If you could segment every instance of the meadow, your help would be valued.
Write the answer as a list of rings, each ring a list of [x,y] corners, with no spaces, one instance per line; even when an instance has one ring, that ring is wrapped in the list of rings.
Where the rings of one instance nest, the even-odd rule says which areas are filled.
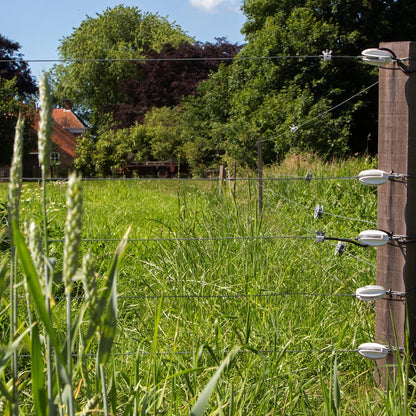
[[[103,277],[118,243],[130,225],[129,244],[122,262],[117,282],[118,318],[111,356],[106,365],[110,414],[161,414],[170,415],[189,414],[204,388],[229,352],[234,351],[233,358],[218,380],[208,403],[206,414],[249,415],[345,414],[352,415],[410,414],[411,406],[406,399],[406,381],[385,393],[374,382],[376,363],[363,358],[355,351],[360,343],[374,341],[375,302],[362,303],[353,296],[358,287],[375,283],[376,250],[348,244],[343,255],[335,255],[336,241],[316,242],[315,233],[320,230],[330,237],[354,238],[363,230],[376,228],[377,203],[376,189],[362,185],[354,178],[361,170],[376,166],[376,159],[362,158],[325,164],[310,155],[289,157],[281,166],[265,169],[266,179],[264,183],[264,209],[259,215],[257,181],[244,179],[234,182],[224,182],[220,195],[217,182],[182,179],[158,180],[90,180],[82,182],[83,203],[81,256],[88,252],[94,255],[98,288],[105,284]],[[62,270],[62,250],[66,212],[66,181],[48,182],[46,190],[49,248],[49,256],[56,258],[56,270]],[[74,348],[74,390],[78,414],[99,414],[99,401],[86,412],[88,378],[94,379],[94,355],[85,354],[81,363],[76,359],[80,341],[74,341]],[[21,222],[28,218],[42,224],[42,190],[39,183],[23,183],[20,211]],[[24,414],[32,413],[29,355],[22,347],[19,359],[19,375]],[[55,282],[54,293],[57,331],[65,332],[66,303],[61,283]],[[72,289],[72,312],[75,317],[82,304],[85,289],[76,281]],[[24,293],[20,287],[19,318],[25,322]],[[2,339],[7,337],[7,313],[2,311]],[[317,203],[323,206],[323,218],[313,218]],[[1,184],[1,201],[6,200],[7,184]],[[87,314],[80,328],[86,328],[89,320]],[[303,179],[308,172],[312,174],[312,180]]]

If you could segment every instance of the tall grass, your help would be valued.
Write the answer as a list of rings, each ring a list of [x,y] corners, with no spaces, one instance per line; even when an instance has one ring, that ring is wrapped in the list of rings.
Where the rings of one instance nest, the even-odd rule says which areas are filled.
[[[312,237],[321,229],[328,236],[353,238],[376,221],[376,191],[353,180],[265,181],[263,215],[258,214],[256,181],[238,181],[236,195],[226,186],[222,194],[205,182],[169,181],[83,181],[75,175],[66,183],[23,184],[19,209],[20,223],[30,221],[26,239],[16,222],[13,228],[13,247],[20,260],[13,288],[6,284],[10,275],[5,261],[0,268],[2,303],[0,324],[3,335],[0,357],[0,399],[4,414],[57,414],[170,415],[189,414],[258,415],[297,414],[350,415],[411,414],[413,397],[406,394],[414,384],[407,361],[399,357],[399,377],[383,392],[374,381],[374,366],[353,351],[358,345],[374,338],[374,304],[360,303],[352,295],[357,287],[375,282],[375,250],[348,245],[343,256],[334,256],[335,242],[316,243],[314,239],[270,238],[275,236]],[[292,175],[303,177],[310,170],[314,176],[355,176],[360,170],[375,166],[376,161],[366,158],[324,165],[314,158],[295,155],[281,166],[266,170],[265,176]],[[11,331],[9,298],[16,289],[16,331]],[[28,324],[28,312],[21,300],[28,291],[33,325]],[[325,206],[322,219],[315,219],[312,212],[317,203]],[[10,366],[14,355],[18,366]],[[48,356],[52,366],[48,377]],[[8,189],[0,187],[3,196]]]

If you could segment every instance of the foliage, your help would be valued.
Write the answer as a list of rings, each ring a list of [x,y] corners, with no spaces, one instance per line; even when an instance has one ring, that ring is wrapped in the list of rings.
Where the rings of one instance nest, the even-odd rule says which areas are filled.
[[[199,166],[210,164],[228,156],[254,167],[256,156],[256,142],[260,137],[264,142],[264,161],[269,163],[281,160],[289,149],[311,150],[325,156],[344,155],[348,152],[376,152],[377,124],[377,89],[373,88],[341,106],[336,106],[377,81],[377,70],[348,59],[334,59],[326,61],[319,57],[324,50],[331,50],[334,56],[357,56],[365,48],[378,46],[379,41],[411,39],[416,31],[416,23],[405,15],[411,10],[416,13],[416,3],[406,0],[373,1],[285,0],[246,0],[242,7],[247,19],[243,29],[247,43],[231,66],[222,69],[199,87],[199,97],[188,100],[183,117],[185,147],[194,155],[193,160]],[[213,149],[198,158],[198,150]],[[290,126],[303,126],[292,134]],[[293,58],[279,59],[280,55]],[[302,56],[314,56],[317,58],[302,58]]]
[[[122,103],[109,104],[105,109],[111,112],[117,127],[128,127],[137,122],[142,123],[146,113],[154,108],[178,106],[187,95],[196,95],[196,89],[199,82],[207,78],[209,74],[215,72],[221,64],[230,63],[229,59],[236,55],[241,47],[235,44],[231,44],[224,39],[218,38],[214,44],[209,42],[203,43],[197,42],[192,44],[186,43],[176,46],[169,43],[164,45],[160,51],[152,50],[145,54],[149,60],[137,63],[135,74],[120,82],[120,87],[126,100]]]
[[[113,8],[107,8],[102,14],[98,14],[95,18],[87,17],[71,35],[63,38],[58,49],[60,58],[69,62],[57,65],[52,69],[51,74],[55,83],[55,96],[58,101],[69,97],[84,113],[83,118],[87,120],[86,115],[90,116],[89,121],[94,128],[103,127],[109,122],[108,116],[102,114],[103,107],[109,104],[115,104],[124,100],[124,93],[118,87],[121,82],[130,77],[134,72],[135,65],[129,60],[143,58],[148,50],[160,50],[165,43],[169,42],[176,46],[184,42],[191,42],[190,38],[177,26],[156,14],[142,12],[137,8],[120,5]]]
[[[2,151],[0,155],[0,165],[10,165],[11,161],[13,145],[14,130],[18,117],[19,111],[25,113],[25,117],[28,121],[26,131],[27,140],[25,144],[25,151],[32,145],[29,128],[30,122],[33,118],[33,102],[30,102],[36,91],[36,84],[30,73],[29,68],[22,55],[19,51],[21,47],[17,42],[14,42],[0,35],[0,60],[4,60],[0,64],[0,134]]]
[[[32,96],[36,93],[36,83],[30,73],[29,67],[26,61],[23,60],[23,56],[19,51],[21,47],[19,43],[10,40],[0,34],[0,59],[2,60],[0,63],[0,78],[9,81],[15,78],[17,91],[20,98],[28,98]]]
[[[265,168],[264,177],[300,177],[300,180],[264,180],[264,207],[262,217],[258,215],[256,181],[238,181],[235,195],[226,183],[220,196],[210,182],[199,181],[121,180],[83,182],[83,239],[80,256],[86,259],[89,251],[94,253],[94,268],[85,264],[75,277],[89,276],[89,284],[72,299],[74,326],[88,299],[88,307],[74,341],[73,378],[76,414],[106,414],[104,396],[107,400],[107,414],[127,416],[143,414],[188,415],[193,411],[197,414],[264,415],[280,414],[325,415],[412,415],[414,378],[409,374],[410,362],[398,352],[398,378],[383,392],[373,380],[377,365],[354,352],[360,343],[370,341],[374,335],[374,303],[359,302],[353,295],[356,288],[374,282],[376,250],[348,244],[343,256],[334,256],[335,242],[315,243],[315,231],[320,228],[329,236],[353,237],[376,220],[377,194],[375,188],[362,186],[357,180],[323,180],[328,177],[353,177],[362,169],[377,167],[377,160],[368,157],[324,163],[314,154],[290,154],[281,165]],[[46,384],[44,331],[41,322],[28,334],[30,350],[25,342],[25,286],[18,283],[20,327],[16,343],[7,347],[7,337],[1,337],[0,356],[7,366],[13,349],[19,355],[19,413],[42,415],[44,391],[39,387]],[[117,294],[117,328],[106,367],[107,388],[101,393],[95,363],[99,340],[93,335],[89,349],[85,349],[90,325],[97,321],[97,295],[107,299]],[[62,250],[67,212],[66,183],[52,182],[48,184],[47,206],[56,211],[47,226],[57,230],[56,240],[49,243],[56,256],[55,270],[61,270]],[[130,246],[117,280],[117,291],[109,294],[110,283],[105,277],[117,243],[130,223],[132,226]],[[35,183],[26,183],[21,202],[21,220],[34,219],[42,205],[41,190]],[[54,292],[51,306],[55,332],[63,346],[65,336],[66,302]],[[7,332],[8,285],[1,304],[0,325]],[[6,368],[0,385],[10,397],[10,375]],[[3,414],[9,415],[10,405],[3,389],[0,398]],[[314,219],[313,213],[316,203],[323,204],[325,213],[321,219]],[[271,238],[284,235],[311,236],[309,240]],[[65,414],[65,400],[53,390],[60,410]],[[108,319],[116,314],[108,302],[106,308],[100,308]],[[306,172],[311,172],[314,180],[304,181]],[[8,188],[0,184],[0,198]],[[58,390],[57,375],[51,379]],[[4,274],[0,267],[0,283]],[[46,298],[38,296],[43,305]],[[102,315],[100,325],[107,320]]]
[[[173,108],[163,107],[154,109],[146,114],[143,124],[136,124],[129,128],[108,131],[100,133],[95,140],[86,134],[77,144],[77,157],[74,163],[76,168],[81,171],[87,176],[109,176],[114,168],[122,168],[126,163],[135,161],[180,159],[183,154],[182,145],[180,138],[180,131],[177,121],[181,110],[178,106]]]

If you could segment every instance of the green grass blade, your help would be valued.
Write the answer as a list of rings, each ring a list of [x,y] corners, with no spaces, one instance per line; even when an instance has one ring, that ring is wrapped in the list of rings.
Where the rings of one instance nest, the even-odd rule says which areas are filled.
[[[8,269],[9,259],[6,257],[5,257],[0,267],[0,299],[2,298],[4,290],[6,286],[6,274]]]
[[[13,354],[19,347],[20,344],[28,332],[29,332],[31,328],[27,328],[19,337],[15,339],[13,343],[9,345],[4,349],[0,351],[0,375],[2,375],[5,368],[6,367],[9,360]]]
[[[117,274],[119,265],[128,243],[128,237],[131,230],[131,225],[127,230],[124,236],[120,242],[114,254],[112,262],[107,274],[105,285],[101,292],[101,297],[98,304],[96,312],[98,316],[104,316],[103,321],[106,321],[106,314],[110,314],[114,312],[108,309],[108,300],[111,294],[113,298],[112,303],[116,302],[116,285],[113,283],[116,279]],[[91,338],[94,334],[96,330],[95,324],[92,321],[87,332],[86,341],[87,345]],[[107,330],[111,330],[108,327]],[[103,325],[105,326],[105,322]]]
[[[228,354],[209,381],[208,383],[200,395],[196,403],[193,407],[191,411],[191,416],[203,416],[205,409],[212,394],[220,377],[223,372],[229,365],[231,361],[238,352],[240,347],[234,347]]]
[[[335,411],[335,413],[337,416],[339,412],[340,400],[340,390],[338,372],[337,358],[335,357],[334,365],[333,380],[333,393],[334,397],[333,399]]]
[[[55,331],[52,324],[50,315],[48,314],[39,282],[39,278],[27,247],[24,240],[23,236],[20,231],[15,220],[12,220],[13,237],[17,253],[22,265],[25,274],[27,278],[28,289],[43,325],[50,338],[51,343],[54,347],[56,356],[62,366],[60,366],[63,370],[61,372],[64,379],[67,378],[67,372],[63,366],[65,362],[61,353],[61,349],[58,342]]]
[[[41,416],[46,415],[47,399],[45,385],[44,368],[42,356],[41,351],[41,343],[40,341],[38,325],[35,325],[32,330],[32,361],[31,359],[32,369],[31,375],[32,379],[32,390],[35,410],[35,414]]]

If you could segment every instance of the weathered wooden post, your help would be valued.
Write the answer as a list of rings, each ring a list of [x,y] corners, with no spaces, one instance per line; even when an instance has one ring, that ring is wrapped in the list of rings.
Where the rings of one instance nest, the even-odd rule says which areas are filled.
[[[220,165],[219,168],[219,174],[218,189],[219,195],[221,195],[223,190],[223,186],[224,172],[224,165]]]
[[[378,229],[402,236],[416,236],[416,73],[406,73],[398,68],[397,64],[393,63],[379,69],[379,142],[378,146],[379,170],[409,175],[408,180],[391,180],[378,188]],[[376,342],[394,347],[406,347],[406,337],[408,336],[409,355],[414,355],[416,338],[416,293],[412,292],[416,289],[416,244],[402,244],[393,242],[377,249],[377,283],[386,289],[406,293],[405,303],[396,298],[376,302]],[[416,66],[416,42],[389,42],[380,44],[380,48],[387,48],[394,52],[398,58],[412,58],[403,62],[414,70]],[[381,383],[385,385],[387,376],[395,374],[394,370],[386,367],[395,364],[394,354],[381,361],[380,369]],[[406,314],[408,321],[408,333],[406,336]]]
[[[257,143],[258,147],[258,177],[259,185],[258,183],[259,188],[258,193],[259,191],[259,203],[258,201],[259,212],[260,216],[262,214],[263,206],[263,169],[262,148],[262,143],[261,139],[258,139]]]

